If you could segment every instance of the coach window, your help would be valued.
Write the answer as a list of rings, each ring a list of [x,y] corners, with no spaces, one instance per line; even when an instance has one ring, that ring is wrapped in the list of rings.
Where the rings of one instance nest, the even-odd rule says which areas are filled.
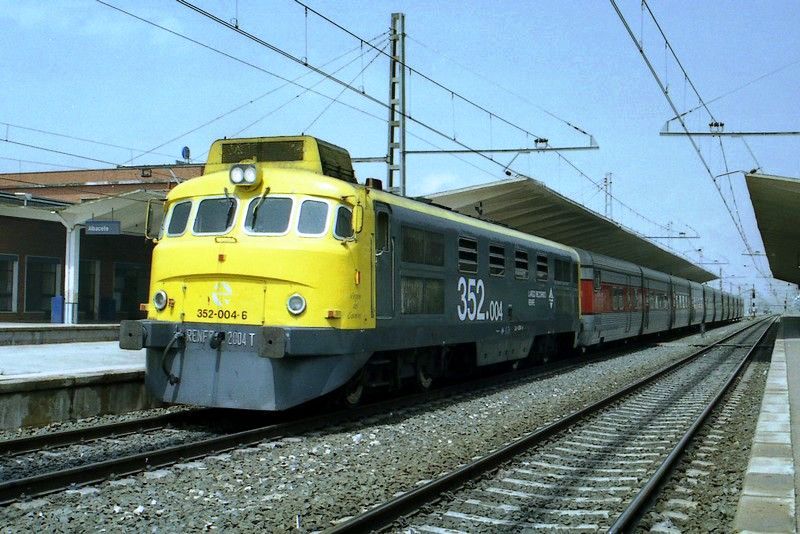
[[[227,232],[230,228],[234,219],[237,205],[236,199],[232,197],[220,197],[218,198],[206,199],[200,202],[195,219],[193,229],[195,234],[221,234]]]
[[[458,245],[459,271],[467,273],[477,273],[478,269],[478,260],[477,241],[467,238],[459,238]]]
[[[593,284],[593,288],[595,292],[599,292],[601,288],[601,272],[598,268],[594,270]]]
[[[612,300],[612,307],[614,311],[619,311],[624,309],[624,294],[623,289],[618,287],[614,287],[613,291]]]
[[[307,200],[302,202],[298,223],[298,234],[306,236],[317,236],[321,235],[325,232],[327,225],[328,203],[321,201]]]
[[[18,257],[15,255],[10,255],[0,254],[0,312],[15,312],[17,307],[17,300],[16,296],[18,284]]]
[[[524,280],[528,279],[529,271],[529,264],[528,255],[527,251],[517,250],[515,252],[515,278]]]
[[[548,259],[546,255],[539,254],[537,257],[537,280],[542,281],[547,281],[549,276]]]
[[[347,239],[353,237],[352,218],[352,211],[344,206],[339,206],[337,210],[336,222],[334,228],[334,237],[341,239]]]
[[[505,248],[501,245],[496,245],[490,244],[489,249],[489,273],[493,276],[505,276]]]
[[[172,208],[169,218],[169,222],[167,228],[167,236],[178,236],[184,233],[191,210],[191,201],[176,203]]]
[[[288,229],[293,202],[291,198],[279,197],[259,198],[250,201],[245,219],[245,230],[252,233],[280,235],[286,233]]]

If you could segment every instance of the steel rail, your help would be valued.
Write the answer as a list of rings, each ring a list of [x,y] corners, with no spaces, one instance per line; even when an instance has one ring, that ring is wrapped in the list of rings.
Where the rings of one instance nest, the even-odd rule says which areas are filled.
[[[145,470],[163,467],[182,461],[190,460],[257,443],[266,439],[277,439],[345,421],[365,418],[392,410],[410,408],[420,404],[452,398],[461,394],[474,392],[475,388],[487,388],[496,387],[515,380],[538,379],[576,367],[565,362],[549,372],[533,369],[523,375],[517,373],[508,378],[508,374],[471,381],[435,390],[361,406],[357,409],[348,409],[324,413],[299,420],[262,426],[194,442],[182,444],[27,477],[0,482],[0,506],[24,498],[48,494],[69,488],[102,482],[106,479],[129,475]],[[721,343],[745,330],[749,325],[721,339],[716,343]],[[696,354],[710,350],[714,345],[708,345]],[[78,431],[65,431],[63,439],[68,439],[69,433]],[[40,438],[20,438],[36,440]],[[403,404],[398,407],[398,400]]]
[[[61,470],[8,481],[0,483],[0,505],[4,505],[26,497],[42,495],[72,487],[101,482],[107,479],[133,474],[145,470],[159,468],[179,462],[192,460],[212,454],[223,452],[239,447],[255,444],[266,439],[279,439],[290,434],[304,432],[330,422],[331,414],[325,414],[295,422],[274,424],[213,437],[194,442],[175,445],[159,449]]]
[[[539,429],[531,432],[506,445],[499,448],[476,460],[427,483],[411,490],[365,512],[340,523],[324,531],[327,534],[347,532],[368,532],[381,530],[400,518],[410,514],[438,498],[444,493],[455,489],[497,468],[507,461],[594,413],[706,353],[714,349],[718,346],[750,329],[755,328],[773,317],[769,317],[743,327],[715,342],[710,344],[630,385],[622,388],[608,396]]]
[[[0,505],[5,505],[20,499],[47,494],[73,487],[77,487],[139,472],[166,466],[182,461],[190,460],[252,444],[268,439],[277,439],[345,421],[361,419],[398,409],[411,408],[417,405],[456,397],[461,394],[474,392],[475,388],[489,388],[501,386],[509,382],[533,378],[538,379],[569,369],[571,365],[558,364],[554,370],[544,373],[534,370],[524,374],[492,376],[434,390],[364,405],[359,407],[335,411],[329,411],[299,420],[267,425],[192,442],[45,473],[28,477],[0,482]],[[9,441],[6,450],[29,448],[44,438],[37,437],[28,438]],[[63,432],[54,439],[53,443],[60,441],[67,445],[77,443],[69,440],[80,430]],[[217,409],[208,409],[209,413]]]
[[[12,456],[35,452],[40,450],[79,444],[107,437],[119,437],[138,432],[148,431],[175,424],[190,423],[195,419],[201,419],[212,414],[216,409],[211,408],[176,412],[131,420],[70,430],[0,441],[0,455]]]
[[[750,348],[746,355],[727,380],[715,397],[710,402],[675,446],[656,471],[609,529],[608,533],[620,533],[625,532],[639,520],[659,491],[693,438],[719,403],[749,362],[753,353],[757,350],[776,321],[773,320]]]

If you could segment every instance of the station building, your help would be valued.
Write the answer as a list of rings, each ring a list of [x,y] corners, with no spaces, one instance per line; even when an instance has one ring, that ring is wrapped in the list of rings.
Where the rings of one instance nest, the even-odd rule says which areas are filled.
[[[148,202],[163,200],[168,190],[180,182],[202,174],[202,164],[177,164],[165,166],[124,167],[108,169],[0,174],[0,322],[50,322],[55,301],[57,317],[68,323],[116,323],[123,319],[140,318],[139,304],[148,300],[150,264],[153,244],[145,237],[145,221]]]

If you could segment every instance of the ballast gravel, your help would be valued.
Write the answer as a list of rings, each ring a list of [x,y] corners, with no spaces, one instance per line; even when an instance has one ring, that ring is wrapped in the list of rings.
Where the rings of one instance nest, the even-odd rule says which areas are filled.
[[[737,328],[738,324],[691,336],[606,359],[598,359],[568,372],[516,382],[503,388],[393,412],[360,421],[245,448],[72,491],[12,504],[0,509],[0,524],[4,532],[39,531],[134,531],[163,532],[208,530],[317,531],[361,512],[448,471],[642,377],[696,349],[693,345],[720,338]]]
[[[651,510],[644,516],[636,531],[642,532],[732,532],[736,531],[734,522],[743,481],[743,476],[747,469],[753,440],[770,365],[770,355],[760,355],[754,359],[733,392],[727,394],[723,404],[717,408],[689,446]]]

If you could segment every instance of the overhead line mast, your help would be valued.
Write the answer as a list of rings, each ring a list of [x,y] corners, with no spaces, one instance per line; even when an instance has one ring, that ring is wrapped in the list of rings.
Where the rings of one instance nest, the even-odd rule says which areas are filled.
[[[390,67],[389,90],[387,164],[387,184],[390,190],[398,192],[401,196],[405,196],[406,190],[406,97],[405,74],[405,18],[403,13],[393,13],[391,17],[390,46]]]

